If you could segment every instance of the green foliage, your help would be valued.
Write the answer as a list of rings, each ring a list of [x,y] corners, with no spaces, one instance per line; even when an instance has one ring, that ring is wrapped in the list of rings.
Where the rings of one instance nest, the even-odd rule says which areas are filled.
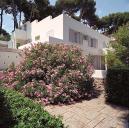
[[[129,107],[129,69],[108,69],[107,74],[105,90],[106,92],[106,100],[113,103],[121,105],[128,107]]]
[[[129,69],[129,26],[127,23],[127,25],[120,27],[118,31],[114,34],[115,40],[116,41],[111,42],[111,46],[109,47],[113,48],[108,50],[108,54],[106,56],[107,60],[108,68],[115,67],[120,67],[118,68],[126,67],[126,68],[128,67]]]
[[[38,104],[35,103],[31,100],[14,91],[8,89],[2,88],[0,88],[0,127],[2,128],[6,127],[7,128],[43,128],[63,128],[64,126],[59,118],[54,118],[56,117],[52,116],[47,112]]]
[[[99,19],[95,14],[96,8],[95,9],[96,2],[93,0],[57,0],[56,3],[55,7],[63,12],[64,12],[69,15],[76,19],[76,20],[83,21],[84,24],[88,24],[88,25],[93,27],[94,25],[95,27]],[[79,15],[80,16],[76,16],[77,11],[78,12],[80,12]]]
[[[9,32],[8,34],[5,30],[1,29],[0,28],[1,33],[0,36],[0,40],[5,41],[9,41],[10,39],[10,37]]]
[[[24,0],[26,1],[25,4],[23,4],[20,6],[23,13],[24,13],[25,19],[27,21],[32,21],[36,19],[41,20],[46,17],[50,15],[54,15],[52,14],[56,13],[56,11],[54,7],[50,5],[49,0],[36,0],[30,1]]]
[[[10,36],[6,36],[0,35],[0,40],[3,41],[9,41],[10,40]]]
[[[16,46],[17,50],[19,46],[20,48],[20,43],[16,43]]]
[[[112,34],[118,30],[118,28],[122,26],[127,24],[129,21],[129,12],[126,12],[122,13],[116,13],[110,14],[107,16],[101,18],[99,24],[98,25],[98,29],[101,29],[104,33],[108,34]]]

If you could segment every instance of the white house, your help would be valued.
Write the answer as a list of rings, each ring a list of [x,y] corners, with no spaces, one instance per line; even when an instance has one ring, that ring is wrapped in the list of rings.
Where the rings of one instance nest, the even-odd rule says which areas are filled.
[[[30,46],[30,43],[43,42],[55,43],[56,42],[60,43],[75,44],[80,46],[84,52],[86,54],[90,54],[94,56],[94,64],[96,71],[97,72],[98,72],[99,76],[103,76],[103,74],[102,70],[105,70],[105,66],[102,59],[103,55],[103,51],[106,47],[110,40],[111,39],[90,28],[83,24],[84,23],[79,22],[72,18],[64,14],[62,14],[58,16],[54,18],[53,18],[50,16],[47,17],[39,22],[36,20],[30,23],[31,22],[27,22],[18,29],[17,29],[13,32],[12,37],[13,42],[12,47],[15,48],[19,46],[20,49]],[[101,70],[101,72],[99,72],[97,71]]]

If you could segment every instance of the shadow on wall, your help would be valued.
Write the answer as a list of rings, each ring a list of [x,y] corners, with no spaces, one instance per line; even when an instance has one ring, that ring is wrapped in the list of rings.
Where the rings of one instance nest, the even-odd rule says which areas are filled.
[[[15,121],[13,118],[12,113],[10,110],[10,106],[9,106],[3,93],[0,91],[0,128],[8,128],[13,127],[16,122]]]

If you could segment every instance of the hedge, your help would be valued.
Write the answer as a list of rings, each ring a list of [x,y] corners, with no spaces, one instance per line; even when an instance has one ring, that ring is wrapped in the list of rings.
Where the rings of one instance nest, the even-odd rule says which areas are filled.
[[[108,69],[107,74],[105,89],[106,91],[106,100],[113,103],[124,106],[129,107],[129,69]]]
[[[64,126],[61,121],[60,118],[55,118],[57,117],[52,116],[47,112],[46,112],[40,104],[37,104],[35,103],[31,100],[14,91],[8,89],[2,88],[0,86],[0,128],[36,128],[63,128]]]

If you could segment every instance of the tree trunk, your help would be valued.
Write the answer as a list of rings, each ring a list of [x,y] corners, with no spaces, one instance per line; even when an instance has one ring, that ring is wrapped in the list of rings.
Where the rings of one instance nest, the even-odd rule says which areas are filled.
[[[2,33],[3,21],[3,14],[4,10],[2,9],[1,8],[0,20],[1,18],[0,27],[0,35]]]
[[[17,18],[15,12],[14,13],[13,17],[14,15],[14,32],[17,27],[18,29],[18,25]]]
[[[19,28],[21,24],[21,12],[20,10],[19,22]]]
[[[14,32],[16,28],[18,28],[17,15],[17,7],[14,2],[14,0],[12,0],[12,12],[14,19],[14,30],[13,30]]]

